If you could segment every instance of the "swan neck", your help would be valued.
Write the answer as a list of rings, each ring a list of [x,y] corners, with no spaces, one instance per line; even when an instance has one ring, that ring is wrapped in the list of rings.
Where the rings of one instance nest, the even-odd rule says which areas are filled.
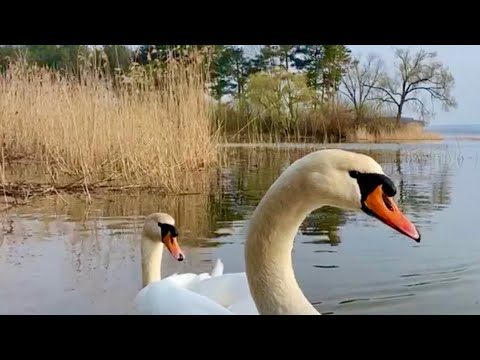
[[[302,314],[319,314],[304,295],[296,280],[292,263],[292,252],[294,239],[302,222],[310,212],[319,207],[318,203],[314,204],[306,195],[304,199],[300,198],[301,190],[296,194],[292,188],[286,189],[277,186],[270,189],[257,207],[250,222],[245,248],[246,266],[246,271],[251,293],[260,314],[273,315]],[[299,201],[290,201],[295,198]]]
[[[142,277],[143,287],[144,287],[153,282],[161,280],[161,262],[163,250],[163,245],[161,242],[157,242],[153,241],[149,238],[142,234],[141,252],[142,270]]]

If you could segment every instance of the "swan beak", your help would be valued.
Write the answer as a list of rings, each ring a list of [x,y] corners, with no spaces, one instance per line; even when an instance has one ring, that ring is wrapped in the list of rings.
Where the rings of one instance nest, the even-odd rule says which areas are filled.
[[[398,208],[392,197],[389,197],[383,192],[381,184],[367,197],[363,204],[363,209],[366,213],[375,217],[387,225],[414,240],[418,243],[420,242],[421,236],[417,229],[411,222]]]
[[[164,244],[169,251],[175,259],[179,261],[183,261],[185,257],[179,245],[176,237],[173,237],[169,232],[162,240]]]

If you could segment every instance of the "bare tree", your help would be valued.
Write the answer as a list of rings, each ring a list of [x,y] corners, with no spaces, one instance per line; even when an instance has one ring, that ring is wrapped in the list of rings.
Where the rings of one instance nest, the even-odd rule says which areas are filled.
[[[369,99],[373,87],[377,86],[382,74],[383,64],[382,60],[375,55],[371,54],[366,59],[364,65],[360,57],[355,58],[347,68],[345,74],[342,79],[342,87],[338,90],[352,102],[356,116],[357,121],[362,119],[365,114],[366,107],[366,103]]]
[[[454,80],[453,76],[445,66],[440,62],[436,60],[437,55],[436,52],[428,52],[422,49],[414,53],[409,49],[395,49],[395,55],[398,60],[396,67],[395,77],[391,78],[385,75],[380,80],[378,85],[369,85],[370,88],[376,90],[378,96],[376,99],[384,103],[392,104],[397,110],[396,120],[399,124],[405,104],[410,103],[416,107],[419,112],[423,116],[429,113],[427,106],[425,104],[426,99],[421,97],[423,95],[430,96],[432,103],[436,101],[440,102],[444,110],[446,111],[457,106],[456,100],[451,93],[454,86]]]

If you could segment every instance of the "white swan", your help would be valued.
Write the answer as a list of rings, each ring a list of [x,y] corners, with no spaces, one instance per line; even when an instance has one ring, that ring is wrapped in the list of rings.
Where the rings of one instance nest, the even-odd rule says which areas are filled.
[[[155,308],[154,314],[233,314],[237,313],[284,314],[319,314],[302,292],[295,278],[291,256],[295,234],[306,216],[314,210],[326,205],[363,212],[378,219],[399,232],[419,242],[421,236],[415,227],[398,208],[393,199],[396,193],[395,185],[384,173],[380,165],[369,156],[339,149],[326,149],[311,153],[296,161],[285,170],[269,189],[255,210],[249,225],[245,247],[246,273],[224,274],[197,282],[186,287],[171,286],[167,279],[156,283],[159,289],[152,301],[158,301],[159,306]]]
[[[173,257],[179,261],[183,261],[185,257],[177,241],[178,232],[175,226],[175,221],[171,215],[164,213],[153,213],[145,218],[141,239],[141,247],[142,281],[143,287],[139,293],[135,297],[132,308],[130,310],[129,314],[168,314],[177,312],[176,307],[181,305],[184,298],[187,306],[185,314],[190,313],[188,309],[188,304],[189,298],[184,295],[189,294],[188,287],[196,284],[206,279],[222,275],[224,266],[220,259],[218,259],[211,273],[193,274],[195,273],[174,274],[161,280],[161,263],[163,252],[163,248],[166,247]],[[195,312],[199,309],[193,309]]]

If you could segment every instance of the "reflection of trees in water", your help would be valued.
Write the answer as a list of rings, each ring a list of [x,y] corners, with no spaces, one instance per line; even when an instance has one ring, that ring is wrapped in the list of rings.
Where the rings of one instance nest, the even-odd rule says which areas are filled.
[[[313,240],[312,243],[327,243],[333,246],[337,246],[341,241],[338,231],[346,223],[346,219],[344,211],[338,208],[326,206],[311,213],[303,223],[300,228],[300,230],[304,236],[311,236],[326,235],[329,240]]]
[[[398,194],[396,198],[401,208],[411,216],[427,220],[435,212],[440,210],[451,202],[451,168],[446,156],[442,158],[442,153],[430,148],[426,150],[418,149],[414,151],[399,147],[394,149],[382,149],[352,150],[371,156],[379,162],[398,187]],[[224,175],[224,181],[229,184],[227,201],[223,202],[225,217],[221,220],[228,220],[230,210],[240,217],[252,211],[268,188],[288,165],[311,150],[303,149],[237,149],[231,151],[228,166],[228,171]],[[340,241],[337,231],[347,222],[344,210],[331,207],[325,207],[314,212],[306,219],[301,229],[305,235],[327,234],[333,243]]]
[[[143,222],[141,217],[157,211],[163,211],[172,214],[176,219],[185,244],[194,247],[203,247],[208,243],[219,246],[223,243],[211,241],[219,227],[229,227],[229,223],[242,220],[249,216],[272,183],[289,164],[312,150],[306,149],[235,149],[226,151],[220,167],[212,170],[211,183],[207,188],[211,190],[199,194],[183,196],[164,196],[147,191],[140,191],[134,194],[108,194],[93,197],[93,203],[89,204],[76,197],[66,197],[68,204],[57,199],[41,199],[36,204],[46,224],[64,214],[71,221],[81,224],[76,227],[75,232],[80,232],[82,237],[89,233],[90,250],[81,250],[86,244],[72,238],[72,246],[82,251],[101,252],[102,247],[107,253],[111,244],[97,238],[96,230],[107,231],[112,234],[137,235],[129,240],[132,249],[138,245],[136,241]],[[385,172],[391,176],[398,187],[399,193],[397,197],[399,204],[410,216],[419,217],[425,220],[451,201],[451,169],[448,161],[433,161],[430,151],[395,149],[391,150],[354,150],[372,156],[384,167]],[[343,210],[332,207],[325,207],[310,214],[300,229],[304,235],[328,235],[330,244],[338,244],[340,240],[337,231],[344,226],[348,218]],[[16,213],[31,212],[31,208],[18,208]],[[52,215],[49,220],[42,215]],[[9,229],[4,225],[4,232]]]
[[[390,176],[396,185],[398,192],[396,198],[400,208],[411,216],[428,220],[436,211],[440,211],[451,202],[451,193],[452,189],[451,182],[451,163],[448,154],[444,152],[441,148],[437,149],[428,147],[423,149],[411,149],[399,147],[395,149],[383,149],[353,150],[368,155],[377,160],[382,166],[386,174]]]
[[[227,170],[223,173],[224,189],[228,191],[227,201],[223,202],[223,214],[233,214],[243,217],[249,214],[256,206],[271,185],[285,169],[294,161],[310,151],[306,149],[244,149],[240,151],[236,149],[230,152],[231,156]],[[337,231],[345,222],[343,211],[337,208],[325,207],[310,214],[301,227],[302,234],[309,236],[325,235],[329,238],[327,242],[333,245],[338,244],[340,240]],[[223,217],[221,221],[230,221],[229,217]],[[325,242],[325,240],[313,240],[317,242]]]
[[[272,183],[276,180],[283,170],[287,167],[294,161],[307,153],[307,149],[276,149],[264,148],[258,149],[252,148],[238,149],[225,149],[225,157],[229,160],[224,162],[224,180],[230,184],[228,190],[235,204],[238,204],[252,208],[256,206]]]
[[[440,210],[451,202],[451,168],[449,163],[446,158],[437,163],[430,154],[422,153],[414,155],[404,150],[397,149],[394,155],[394,161],[395,173],[391,176],[397,181],[399,205],[405,210],[416,216],[424,218],[429,217],[435,212]]]

